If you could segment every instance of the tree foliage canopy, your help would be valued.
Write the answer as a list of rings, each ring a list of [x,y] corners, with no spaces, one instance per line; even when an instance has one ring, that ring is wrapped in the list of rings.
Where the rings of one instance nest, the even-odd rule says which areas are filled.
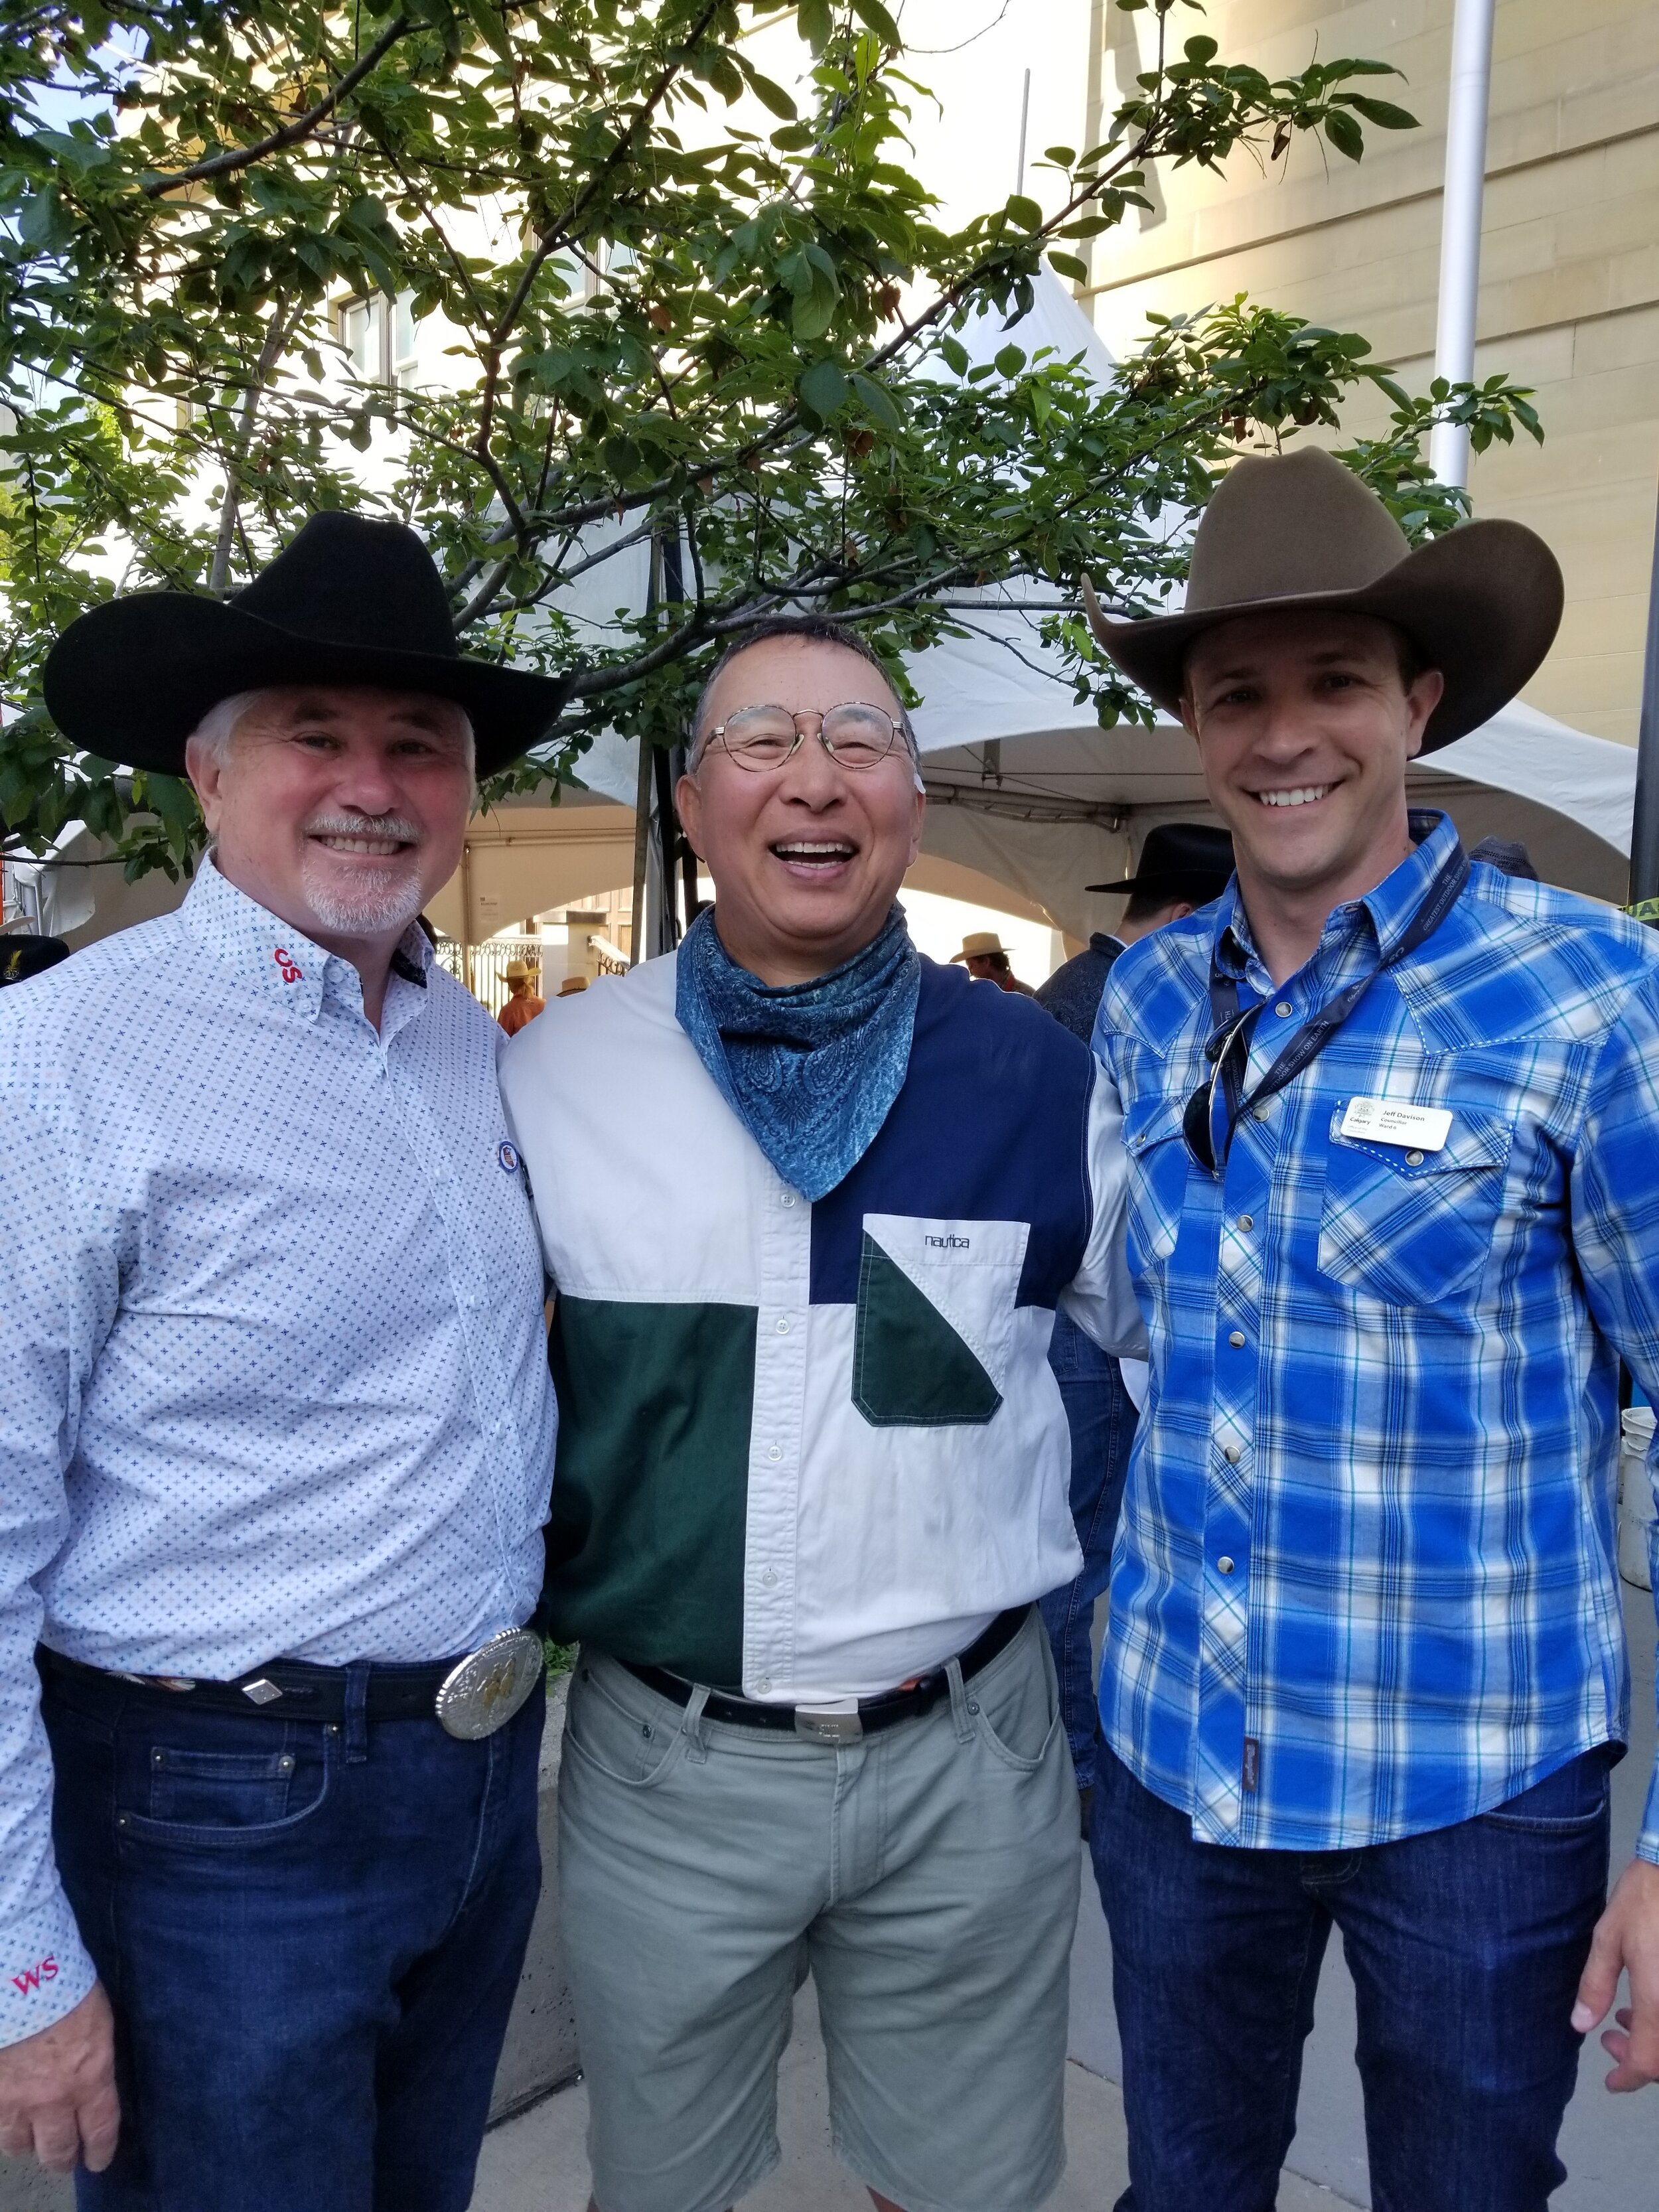
[[[0,456],[0,803],[9,849],[39,850],[70,818],[125,840],[134,866],[182,864],[197,830],[186,790],[70,753],[39,704],[39,668],[53,636],[76,612],[117,588],[234,589],[320,506],[401,514],[427,536],[451,585],[467,650],[581,673],[552,744],[518,781],[567,772],[605,725],[667,742],[713,652],[757,614],[809,605],[867,623],[876,641],[904,652],[971,620],[974,594],[1020,579],[1055,587],[1045,626],[1108,720],[1148,711],[1098,655],[1068,602],[1085,568],[1122,605],[1150,611],[1182,566],[1158,517],[1199,503],[1238,446],[1339,422],[1346,399],[1382,393],[1385,433],[1340,447],[1418,536],[1450,527],[1463,510],[1422,459],[1436,413],[1468,421],[1476,447],[1537,426],[1524,394],[1504,380],[1412,397],[1372,362],[1364,340],[1240,301],[1161,323],[1104,394],[1073,363],[1006,345],[991,366],[972,366],[960,335],[972,314],[1019,315],[1044,260],[1071,282],[1135,204],[1152,165],[1282,160],[1298,135],[1358,160],[1368,130],[1404,130],[1413,118],[1367,88],[1382,64],[1334,59],[1279,82],[1225,61],[1172,0],[1151,0],[1158,53],[1097,147],[1048,149],[1039,199],[1019,193],[952,231],[911,167],[905,125],[921,92],[883,0],[3,0],[0,69],[0,398],[11,415]],[[441,316],[448,374],[417,386],[348,373],[337,314],[347,295],[395,300],[420,322]],[[569,612],[567,587],[643,541],[667,550],[653,596],[597,638]],[[762,73],[792,16],[804,66]]]

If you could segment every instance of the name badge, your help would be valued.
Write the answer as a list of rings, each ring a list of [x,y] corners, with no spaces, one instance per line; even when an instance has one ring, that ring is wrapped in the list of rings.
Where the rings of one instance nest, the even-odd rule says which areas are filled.
[[[1454,1116],[1449,1109],[1415,1106],[1382,1098],[1360,1097],[1350,1100],[1340,1124],[1340,1133],[1347,1137],[1410,1147],[1425,1152],[1441,1151],[1446,1145]]]

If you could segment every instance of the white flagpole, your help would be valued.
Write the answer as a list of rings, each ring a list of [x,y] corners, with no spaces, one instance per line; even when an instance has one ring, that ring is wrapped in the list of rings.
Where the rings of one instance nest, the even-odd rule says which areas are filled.
[[[1435,373],[1455,384],[1473,379],[1494,0],[1455,0],[1449,100]],[[1440,424],[1431,433],[1430,459],[1435,475],[1445,483],[1467,487],[1469,458],[1468,432],[1461,425]]]

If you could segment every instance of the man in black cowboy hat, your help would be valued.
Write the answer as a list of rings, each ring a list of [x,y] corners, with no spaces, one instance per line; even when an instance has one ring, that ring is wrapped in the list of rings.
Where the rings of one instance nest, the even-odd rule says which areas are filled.
[[[1071,1504],[1084,1563],[1081,1574],[1041,1601],[1053,1650],[1086,1833],[1088,1828],[1098,1730],[1094,1675],[1093,1622],[1096,1602],[1107,1586],[1117,1519],[1139,1404],[1145,1396],[1144,1362],[1120,1362],[1104,1352],[1061,1310],[1056,1316],[1048,1358],[1065,1405],[1072,1440]],[[1145,838],[1133,875],[1086,888],[1092,893],[1127,895],[1115,933],[1093,932],[1085,949],[1066,963],[1036,992],[1036,1001],[1085,1042],[1091,1042],[1107,975],[1126,945],[1220,897],[1233,872],[1231,840],[1226,832],[1190,823],[1154,825]]]
[[[1149,1319],[1152,1381],[1124,1498],[1104,1658],[1092,1844],[1112,1936],[1134,2212],[1269,2208],[1293,2130],[1302,2050],[1329,1929],[1340,1927],[1356,1985],[1373,2203],[1380,2212],[1540,2212],[1563,2176],[1554,2142],[1585,2033],[1610,2009],[1622,1965],[1632,1997],[1603,2038],[1620,2091],[1659,2078],[1659,1785],[1610,1904],[1607,1772],[1626,1737],[1628,1683],[1611,1538],[1620,1352],[1653,1395],[1659,1380],[1659,950],[1639,927],[1598,906],[1467,860],[1449,819],[1407,814],[1408,761],[1474,728],[1527,681],[1554,636],[1563,587],[1549,550],[1517,524],[1474,521],[1413,552],[1381,502],[1328,455],[1311,450],[1237,464],[1200,523],[1182,612],[1124,624],[1090,613],[1107,652],[1196,738],[1212,805],[1233,833],[1237,877],[1218,906],[1132,946],[1110,972],[1095,1040],[1126,1115],[1131,1257]]]
[[[1228,832],[1194,823],[1179,822],[1153,826],[1146,834],[1134,873],[1123,878],[1085,887],[1091,894],[1125,894],[1125,904],[1114,932],[1093,932],[1085,949],[1063,963],[1035,994],[1039,1003],[1086,1042],[1091,1041],[1106,978],[1119,953],[1132,942],[1212,902],[1224,893],[1233,871],[1232,841]]]
[[[152,773],[190,775],[214,840],[180,911],[107,939],[0,1003],[1,1188],[10,1257],[0,1294],[0,2148],[79,2174],[82,2207],[129,2212],[463,2212],[539,1881],[536,1823],[542,1649],[522,1628],[537,1599],[553,1438],[534,1226],[495,1083],[501,1031],[435,961],[416,917],[458,865],[476,777],[532,744],[558,712],[560,684],[459,656],[441,580],[419,539],[399,526],[325,514],[228,603],[166,592],[112,600],[70,626],[47,663],[46,703],[74,742]]]

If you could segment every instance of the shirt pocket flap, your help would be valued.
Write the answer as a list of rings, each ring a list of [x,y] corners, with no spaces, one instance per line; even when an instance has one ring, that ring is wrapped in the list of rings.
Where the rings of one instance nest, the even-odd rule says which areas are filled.
[[[1121,1140],[1131,1158],[1139,1158],[1162,1142],[1181,1138],[1187,1098],[1183,1093],[1136,1103],[1126,1110]]]
[[[1514,1123],[1492,1115],[1462,1109],[1455,1109],[1445,1144],[1439,1150],[1346,1135],[1340,1126],[1351,1101],[1340,1100],[1333,1110],[1329,1127],[1332,1146],[1374,1158],[1406,1179],[1506,1166],[1513,1140]]]

